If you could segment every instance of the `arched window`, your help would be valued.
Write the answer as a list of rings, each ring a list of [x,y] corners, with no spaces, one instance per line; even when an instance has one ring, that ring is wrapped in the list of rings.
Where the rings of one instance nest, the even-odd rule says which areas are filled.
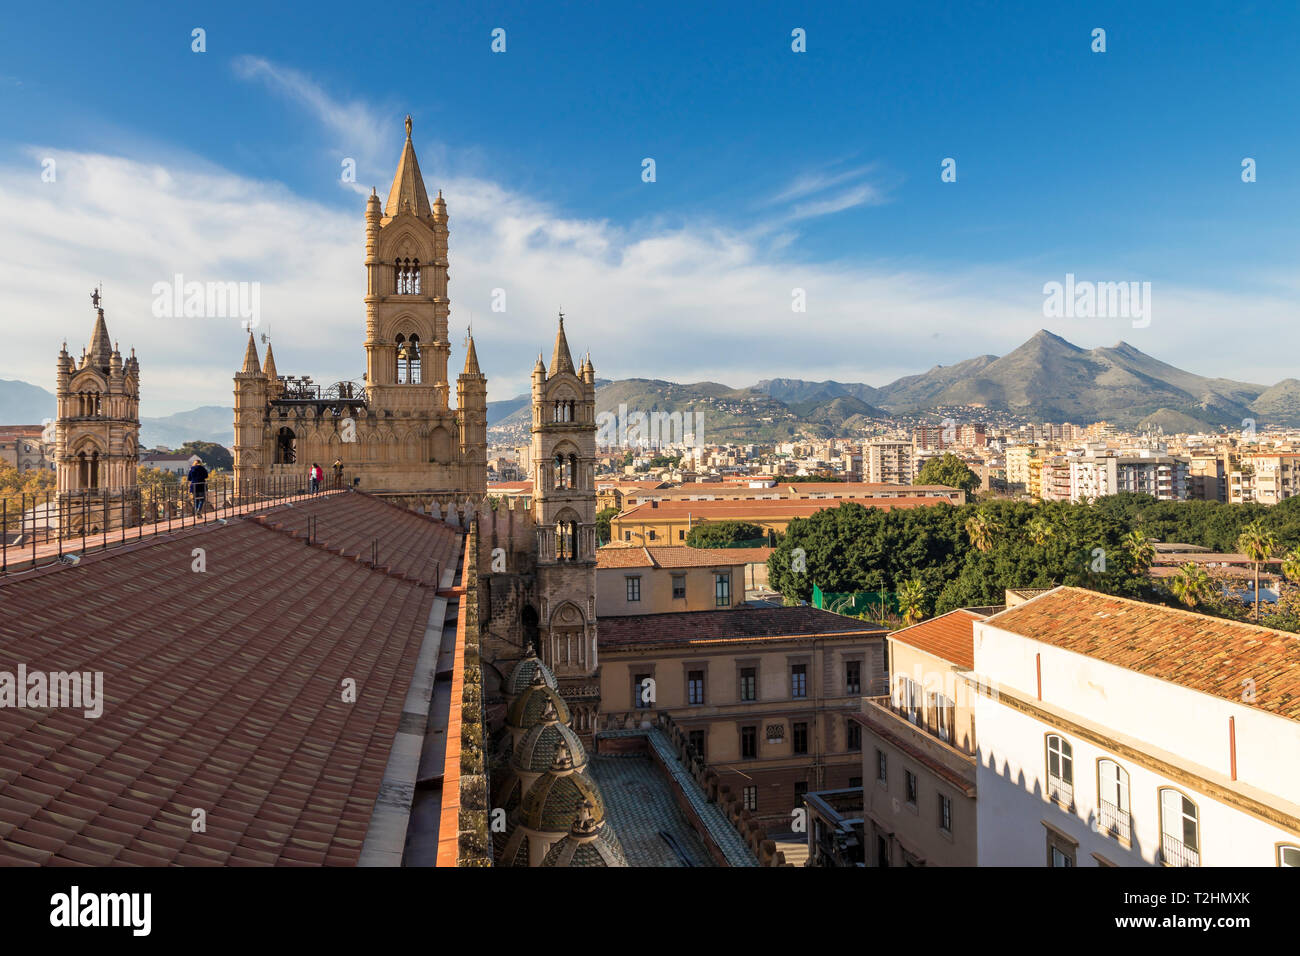
[[[395,379],[398,384],[418,384],[421,379],[421,356],[418,335],[412,334],[409,338],[399,333],[395,340],[396,370]]]
[[[1047,790],[1049,798],[1056,799],[1066,806],[1073,806],[1073,761],[1071,744],[1059,735],[1051,734],[1046,737],[1047,747]]]
[[[99,487],[99,467],[100,463],[98,450],[94,450],[91,455],[89,461],[89,478],[88,487],[94,489]]]
[[[275,464],[295,464],[295,450],[296,436],[292,429],[286,426],[279,429],[277,436],[275,452]]]
[[[556,554],[557,560],[576,560],[578,555],[577,548],[577,537],[578,529],[577,522],[573,520],[560,520],[556,526]]]
[[[577,488],[577,457],[573,454],[566,455],[557,452],[553,461],[554,475],[553,488],[562,490]]]
[[[87,458],[84,451],[77,454],[77,468],[76,473],[77,489],[83,489],[88,487],[89,473]]]
[[[1166,866],[1193,867],[1200,866],[1199,851],[1199,816],[1196,804],[1179,791],[1172,788],[1162,788],[1159,792],[1160,799],[1161,833],[1160,859]]]
[[[1128,839],[1131,834],[1131,820],[1129,802],[1129,773],[1115,761],[1108,759],[1102,759],[1098,761],[1099,825],[1102,832]]]

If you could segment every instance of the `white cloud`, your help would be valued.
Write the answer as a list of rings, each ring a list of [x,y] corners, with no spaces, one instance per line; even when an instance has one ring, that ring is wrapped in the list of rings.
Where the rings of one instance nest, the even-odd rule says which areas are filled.
[[[703,221],[676,228],[575,218],[494,181],[452,174],[427,186],[445,190],[451,225],[452,375],[460,370],[464,329],[471,317],[493,401],[525,392],[535,354],[551,355],[556,309],[563,304],[572,348],[591,351],[598,375],[749,384],[766,377],[832,378],[876,384],[988,352],[1005,353],[1043,326],[1042,293],[1041,267],[953,268],[921,264],[801,261],[791,232],[763,235]],[[278,183],[251,180],[195,160],[172,160],[165,166],[136,159],[41,148],[0,170],[0,309],[7,345],[0,378],[21,378],[52,390],[55,354],[63,337],[78,355],[91,329],[90,289],[103,280],[110,334],[140,355],[145,416],[229,402],[245,341],[235,320],[154,319],[150,311],[152,284],[181,272],[188,280],[261,282],[263,326],[271,328],[280,373],[312,374],[319,383],[360,376],[364,368],[364,205],[359,197],[338,208],[302,198]],[[1284,294],[1244,297],[1155,283],[1153,325],[1139,331],[1117,320],[1056,322],[1048,328],[1085,347],[1127,340],[1155,357],[1200,372],[1269,382],[1290,373],[1283,364],[1297,344],[1295,308]],[[244,69],[310,108],[335,136],[370,142],[391,175],[401,140],[358,105],[338,106],[302,75],[252,60]],[[813,204],[868,203],[873,187],[862,184]],[[58,159],[58,182],[41,182],[40,156]],[[1250,330],[1267,335],[1277,368],[1262,357]],[[792,289],[806,290],[807,313],[792,312]],[[506,289],[508,312],[490,311],[496,288]],[[794,195],[807,196],[836,184],[825,180]]]

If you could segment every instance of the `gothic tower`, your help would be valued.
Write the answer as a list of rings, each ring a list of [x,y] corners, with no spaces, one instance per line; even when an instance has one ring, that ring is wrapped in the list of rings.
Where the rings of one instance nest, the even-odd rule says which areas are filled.
[[[472,334],[467,334],[467,349],[464,369],[457,382],[457,405],[459,428],[460,459],[465,473],[464,488],[481,496],[486,493],[487,403],[487,379],[480,369]]]
[[[134,352],[124,361],[116,346],[111,345],[98,289],[91,296],[96,315],[90,342],[75,364],[64,343],[57,360],[55,450],[62,534],[69,534],[132,526],[139,516],[135,496],[139,433],[139,366]]]
[[[431,206],[411,139],[412,121],[406,117],[406,141],[383,211],[373,190],[366,209],[366,392],[370,406],[389,409],[448,408],[448,361],[450,350],[448,335],[448,234],[446,205],[440,192]]]
[[[574,712],[574,729],[585,736],[593,732],[599,700],[595,604],[596,559],[595,422],[595,375],[589,356],[576,371],[564,332],[564,318],[561,312],[550,368],[544,367],[540,355],[532,378],[532,460],[534,464],[533,514],[536,530],[536,582],[539,652],[560,683],[560,691]]]
[[[254,335],[250,329],[243,365],[234,378],[234,444],[232,450],[236,478],[244,487],[237,491],[240,498],[256,493],[253,483],[265,477],[264,440],[266,411],[271,385],[267,375],[274,376],[274,365],[268,343],[267,366],[265,373],[259,363]]]

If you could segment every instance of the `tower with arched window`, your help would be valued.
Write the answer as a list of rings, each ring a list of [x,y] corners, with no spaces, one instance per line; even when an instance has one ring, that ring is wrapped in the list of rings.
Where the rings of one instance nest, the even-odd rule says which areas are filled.
[[[270,480],[284,487],[306,482],[307,469],[316,461],[332,474],[331,463],[339,462],[341,483],[426,510],[465,506],[486,494],[486,381],[468,342],[465,371],[458,379],[454,406],[449,379],[448,214],[441,192],[430,202],[413,145],[411,119],[407,117],[405,143],[385,202],[373,189],[365,207],[365,371],[349,381],[327,384],[277,372],[267,344],[266,366],[259,368],[255,344],[250,337],[243,370],[235,376],[235,476],[243,489]]]
[[[539,653],[560,681],[561,691],[574,711],[575,731],[589,734],[594,727],[599,700],[598,687],[593,688],[598,669],[595,606],[596,532],[595,457],[596,453],[595,374],[589,356],[575,369],[567,341],[561,312],[550,367],[544,366],[540,355],[532,376],[532,458],[534,470],[533,514],[536,531],[536,583]]]
[[[55,454],[59,499],[59,522],[63,535],[100,531],[135,524],[137,517],[135,497],[139,434],[139,365],[133,350],[126,360],[109,338],[100,291],[96,290],[91,297],[96,316],[90,340],[79,361],[74,361],[64,342],[56,363],[56,391]]]

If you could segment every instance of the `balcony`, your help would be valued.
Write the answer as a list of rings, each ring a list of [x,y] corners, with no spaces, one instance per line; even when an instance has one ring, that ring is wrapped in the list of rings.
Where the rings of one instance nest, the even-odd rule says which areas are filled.
[[[1199,851],[1166,834],[1162,834],[1160,853],[1160,860],[1163,865],[1174,867],[1200,867]]]
[[[1072,783],[1067,783],[1062,779],[1049,774],[1047,782],[1047,796],[1065,808],[1072,808],[1074,804]]]
[[[1128,810],[1123,809],[1112,803],[1102,800],[1099,805],[1098,818],[1098,827],[1101,832],[1117,838],[1126,843],[1131,842],[1131,816]]]

